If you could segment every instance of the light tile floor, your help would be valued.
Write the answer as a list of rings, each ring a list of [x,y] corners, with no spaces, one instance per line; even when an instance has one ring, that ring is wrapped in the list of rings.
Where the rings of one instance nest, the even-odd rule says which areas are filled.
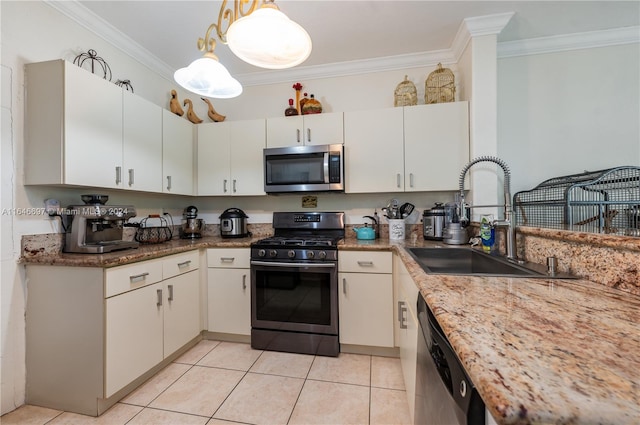
[[[239,424],[331,424],[373,424],[398,425],[409,424],[409,411],[399,359],[342,353],[337,358],[254,350],[247,344],[204,340],[158,373],[98,418],[34,406],[26,405],[0,418],[1,425],[21,424],[46,425],[71,424],[101,424],[105,425],[138,424],[169,425],[196,424],[206,425]]]

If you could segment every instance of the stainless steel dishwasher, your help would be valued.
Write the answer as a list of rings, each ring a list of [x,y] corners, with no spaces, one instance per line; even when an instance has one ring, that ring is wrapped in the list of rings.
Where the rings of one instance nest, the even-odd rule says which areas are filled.
[[[417,309],[420,328],[418,337],[416,383],[415,416],[414,425],[485,425],[485,405],[469,378],[423,297],[418,294]]]

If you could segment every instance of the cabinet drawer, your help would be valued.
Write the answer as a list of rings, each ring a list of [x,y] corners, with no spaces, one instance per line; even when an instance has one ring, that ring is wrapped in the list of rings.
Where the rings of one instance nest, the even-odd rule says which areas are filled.
[[[250,268],[250,249],[246,248],[216,248],[207,250],[207,257],[208,267],[225,268]]]
[[[169,256],[162,259],[163,279],[167,279],[199,268],[199,254],[197,250],[188,252]]]
[[[358,251],[339,251],[339,272],[345,272],[368,273],[392,273],[392,252]]]
[[[163,278],[162,263],[162,259],[156,259],[108,269],[105,270],[105,298],[161,281]]]

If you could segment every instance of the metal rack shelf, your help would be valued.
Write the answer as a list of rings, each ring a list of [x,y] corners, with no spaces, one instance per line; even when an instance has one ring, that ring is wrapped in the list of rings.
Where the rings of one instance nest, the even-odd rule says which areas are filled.
[[[553,178],[543,182],[531,190],[518,192],[514,196],[513,202],[518,225],[563,229],[596,233],[618,234],[632,236],[640,236],[640,167],[626,166]]]

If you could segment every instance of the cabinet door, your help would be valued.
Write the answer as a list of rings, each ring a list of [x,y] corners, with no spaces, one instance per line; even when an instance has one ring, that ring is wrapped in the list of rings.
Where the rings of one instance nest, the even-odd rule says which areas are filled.
[[[365,193],[396,192],[404,190],[403,116],[401,108],[390,108],[378,110],[344,112],[345,153],[345,193]]]
[[[230,146],[231,172],[231,182],[230,189],[232,195],[240,196],[263,195],[267,195],[264,191],[264,170],[263,150],[265,147],[265,119],[259,119],[253,120],[230,122],[230,132],[229,136]]]
[[[124,188],[145,191],[162,192],[162,108],[144,99],[124,90],[123,95],[123,118],[124,122],[123,135],[123,174]]]
[[[162,282],[147,286],[106,299],[105,318],[105,397],[106,399],[163,360],[163,327]]]
[[[469,160],[469,139],[468,102],[454,102],[438,104],[404,107],[405,178],[405,191],[435,191],[458,190],[459,173]]]
[[[344,138],[343,113],[322,113],[320,114],[311,114],[303,116],[304,125],[303,134],[303,144],[308,145],[344,144]]]
[[[394,347],[393,324],[393,297],[392,274],[339,273],[339,311],[340,343],[370,346],[387,347]]]
[[[164,357],[166,358],[194,338],[200,333],[200,300],[199,275],[197,270],[179,275],[163,281],[163,292],[164,300],[163,304],[164,312]]]
[[[250,335],[251,331],[250,269],[223,269],[209,268],[208,281],[208,331],[242,335]]]
[[[229,140],[230,122],[200,124],[196,127],[198,136],[197,145],[197,173],[198,195],[230,195],[230,175],[231,171],[230,164],[230,149]]]
[[[122,187],[122,133],[123,125],[122,102],[122,89],[115,85],[94,75],[86,70],[69,63],[65,62],[64,121],[64,184],[110,188]]]
[[[409,403],[411,417],[414,418],[415,402],[415,393],[417,350],[419,326],[416,311],[416,304],[419,291],[402,260],[397,254],[394,258],[396,293],[395,331],[398,337],[398,343],[402,370]]]
[[[167,110],[163,110],[162,128],[163,130],[163,192],[186,195],[193,195],[193,125],[187,120],[174,114]]]
[[[267,118],[266,123],[267,135],[266,146],[270,148],[278,147],[297,146],[303,146],[303,117],[299,115],[297,116]]]

